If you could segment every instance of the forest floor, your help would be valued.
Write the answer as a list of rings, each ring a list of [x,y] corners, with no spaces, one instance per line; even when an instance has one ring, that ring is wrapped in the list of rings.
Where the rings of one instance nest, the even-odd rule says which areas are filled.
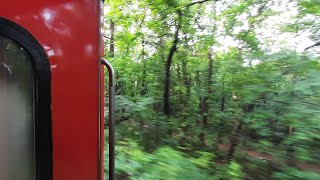
[[[248,157],[253,158],[261,159],[269,161],[275,161],[273,162],[281,161],[269,154],[256,151],[251,149],[241,148],[240,147],[240,152],[247,155]],[[320,164],[312,164],[304,162],[293,160],[295,161],[291,161],[295,166],[297,168],[304,171],[311,171],[320,173]],[[230,144],[219,144],[218,147],[220,151],[225,152],[230,148]]]

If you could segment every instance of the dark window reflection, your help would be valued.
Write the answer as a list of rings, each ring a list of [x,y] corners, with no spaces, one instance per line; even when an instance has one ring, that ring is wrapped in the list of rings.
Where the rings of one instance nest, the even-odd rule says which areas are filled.
[[[33,84],[34,84],[33,73],[30,58],[27,52],[18,44],[12,40],[2,36],[0,36],[0,180],[35,180],[35,160],[34,137],[34,93]]]

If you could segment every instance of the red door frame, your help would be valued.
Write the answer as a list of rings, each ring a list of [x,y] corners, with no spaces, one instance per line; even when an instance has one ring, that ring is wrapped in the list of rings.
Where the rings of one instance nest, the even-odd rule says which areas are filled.
[[[56,0],[52,1],[36,0],[25,1],[17,0],[12,0],[8,1],[4,1],[0,7],[0,16],[13,22],[21,26],[29,32],[40,44],[44,50],[50,62],[51,74],[52,127],[53,157],[53,180],[92,180],[103,179],[103,111],[101,111],[103,103],[103,92],[101,83],[102,79],[103,71],[100,63],[100,59],[103,55],[101,35],[101,1],[97,0]]]

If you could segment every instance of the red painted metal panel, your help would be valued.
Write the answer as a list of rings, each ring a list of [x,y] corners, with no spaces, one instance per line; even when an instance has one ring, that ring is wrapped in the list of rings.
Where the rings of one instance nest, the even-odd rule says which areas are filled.
[[[104,99],[105,95],[104,96],[105,91],[104,80],[104,68],[102,65],[100,68],[100,113],[100,138],[101,136],[100,143],[100,176],[101,180],[105,179],[104,178],[104,107],[105,103]],[[100,50],[99,48],[100,53],[100,57],[104,57],[104,18],[103,14],[104,10],[104,4],[102,0],[100,0],[100,42],[99,40],[100,46]]]
[[[100,54],[99,49],[99,7],[98,0],[56,0],[52,1],[36,0],[24,1],[18,0],[2,1],[0,8],[1,16],[17,23],[26,29],[38,40],[45,50],[49,58],[52,74],[52,110],[53,132],[53,147],[54,165],[53,163],[54,180],[94,180],[98,178],[99,168],[99,161],[98,157],[99,149],[99,117],[104,115],[99,113],[99,95],[99,63]]]

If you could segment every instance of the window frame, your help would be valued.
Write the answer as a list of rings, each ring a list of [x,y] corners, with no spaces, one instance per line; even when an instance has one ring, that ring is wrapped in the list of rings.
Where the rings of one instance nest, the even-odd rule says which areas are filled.
[[[21,26],[7,19],[0,17],[0,35],[8,38],[14,41],[25,49],[25,51],[29,54],[34,75],[34,104],[35,134],[35,138],[36,176],[36,180],[53,180],[53,154],[52,131],[52,123],[51,100],[51,75],[50,64],[47,56],[44,50],[37,40],[25,29]]]

